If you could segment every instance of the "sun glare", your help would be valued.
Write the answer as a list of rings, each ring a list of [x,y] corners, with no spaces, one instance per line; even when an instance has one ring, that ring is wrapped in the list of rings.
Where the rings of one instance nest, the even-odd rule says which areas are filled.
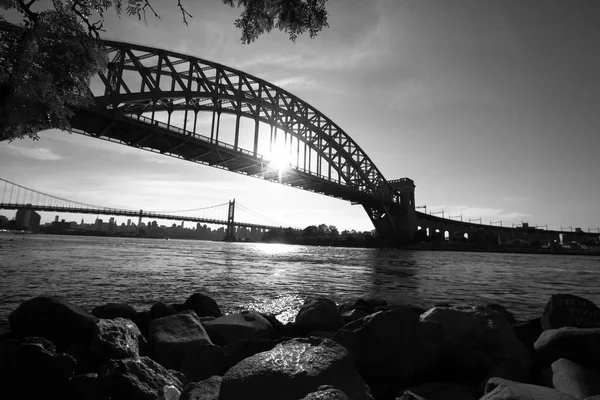
[[[281,145],[278,145],[273,148],[268,156],[269,164],[272,168],[280,172],[287,170],[292,164],[293,159],[288,149]]]

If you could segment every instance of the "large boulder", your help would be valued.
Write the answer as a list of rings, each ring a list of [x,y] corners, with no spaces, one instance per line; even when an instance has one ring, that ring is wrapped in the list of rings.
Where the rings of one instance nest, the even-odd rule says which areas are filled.
[[[239,340],[248,339],[267,339],[271,337],[273,328],[267,319],[255,311],[243,311],[241,312],[222,316],[203,323],[204,328],[213,342],[219,345],[225,345]]]
[[[349,400],[348,396],[340,390],[328,385],[320,386],[318,390],[310,393],[300,400]]]
[[[105,319],[125,318],[131,320],[135,322],[137,318],[137,312],[134,307],[125,303],[108,303],[103,305],[96,307],[92,309],[91,313],[98,318]]]
[[[129,319],[119,318],[113,319],[99,319],[96,324],[90,347],[91,352],[102,364],[111,359],[116,359],[136,357],[140,356],[140,350],[145,351],[146,347],[146,341],[135,323]]]
[[[240,399],[253,400],[293,400],[300,399],[310,393],[318,390],[321,385],[329,385],[345,393],[349,400],[372,400],[369,389],[356,370],[351,356],[343,347],[328,339],[310,338],[300,338],[281,343],[271,350],[246,358],[226,372],[222,382],[219,400],[236,400]]]
[[[187,308],[193,310],[199,317],[210,316],[215,317],[219,317],[223,315],[216,301],[210,297],[202,293],[198,292],[193,294],[186,300],[185,305]]]
[[[190,381],[195,382],[203,380],[215,375],[222,375],[226,368],[225,356],[223,350],[219,346],[208,344],[203,345],[198,345],[192,348],[186,353],[181,365],[181,371]]]
[[[89,373],[87,374],[82,374],[74,376],[69,382],[64,397],[62,395],[59,397],[68,400],[100,400],[99,390],[97,377],[98,373]]]
[[[177,310],[173,307],[162,302],[156,302],[150,309],[150,319],[153,320],[177,314]]]
[[[222,380],[222,376],[213,376],[209,378],[198,382],[193,382],[186,385],[179,400],[218,400]]]
[[[510,378],[521,380],[528,379],[532,362],[531,355],[515,334],[514,329],[501,313],[484,307],[436,307],[421,315],[421,322],[437,324],[441,327],[442,358],[441,363],[442,369],[449,371],[448,379],[455,378],[460,382],[473,381],[484,379],[492,375],[503,377],[502,373],[510,372]]]
[[[318,298],[309,299],[303,304],[295,318],[295,324],[298,329],[304,332],[317,331],[335,331],[344,325],[344,320],[336,304],[331,300],[324,297],[316,297]]]
[[[556,294],[551,296],[544,310],[541,321],[542,330],[556,329],[564,327],[595,328],[600,328],[600,308],[591,301],[584,298],[568,294]]]
[[[74,374],[76,362],[70,355],[56,353],[56,346],[46,339],[37,337],[29,337],[22,339],[12,339],[0,343],[0,382],[4,383],[3,388],[6,393],[11,393],[11,388],[19,390],[19,398],[59,398],[65,390],[69,380]]]
[[[591,328],[587,329],[581,328],[563,327],[565,328],[545,330],[534,344],[537,358],[541,361],[543,365],[547,365],[561,358],[566,358],[587,365],[593,365],[597,363],[600,358],[600,328]]]
[[[36,336],[43,337],[51,341],[62,351],[71,343],[76,342],[89,346],[96,323],[97,318],[79,307],[59,297],[37,297],[24,302],[13,312],[8,317],[13,334],[18,337]]]
[[[554,388],[560,391],[582,399],[596,395],[600,395],[600,373],[590,370],[568,359],[560,359],[551,364],[552,376],[552,384]]]
[[[418,316],[408,307],[385,311],[380,311],[346,325],[335,334],[334,340],[344,346],[355,358],[357,367],[363,376],[368,380],[375,377],[383,377],[394,378],[408,381],[413,375],[420,365],[420,326]]]
[[[198,319],[192,313],[182,313],[153,320],[150,325],[149,330],[149,340],[152,351],[152,355],[154,359],[166,368],[179,370],[183,360],[188,352],[196,346],[200,345],[213,344]]]
[[[242,360],[258,353],[271,350],[278,343],[274,340],[268,339],[254,339],[252,340],[241,340],[233,342],[223,347],[223,351],[225,355],[226,367],[228,368],[236,364]]]
[[[477,400],[469,388],[457,384],[446,382],[432,382],[416,387],[411,387],[404,392],[402,396],[397,399],[400,400],[419,400],[423,399],[430,400]]]
[[[520,383],[500,378],[491,378],[487,383],[485,389],[485,395],[479,400],[576,400],[577,398],[554,389],[528,384]]]
[[[149,358],[145,357],[116,360],[111,360],[100,369],[98,376],[98,384],[101,398],[108,398],[112,400],[155,400],[165,396],[165,390],[170,387],[174,387],[180,392],[183,386],[180,380],[163,367]]]

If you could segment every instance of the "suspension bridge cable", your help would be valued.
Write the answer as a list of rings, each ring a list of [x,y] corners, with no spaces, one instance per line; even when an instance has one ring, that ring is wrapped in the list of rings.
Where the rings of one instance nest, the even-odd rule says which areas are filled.
[[[201,208],[187,210],[171,211],[155,211],[155,213],[168,214],[186,213],[189,212],[201,211],[219,207],[226,206],[229,204],[227,203]]]
[[[242,210],[247,212],[256,217],[272,224],[275,226],[285,226],[285,224],[283,224],[279,221],[266,217],[251,210],[239,203],[236,203],[236,206],[240,207]]]

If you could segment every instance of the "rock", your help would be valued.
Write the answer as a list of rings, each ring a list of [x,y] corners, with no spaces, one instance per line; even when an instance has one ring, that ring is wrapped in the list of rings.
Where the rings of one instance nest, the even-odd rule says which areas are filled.
[[[270,338],[273,329],[271,325],[262,315],[255,311],[243,311],[241,312],[222,316],[210,321],[203,323],[204,328],[213,342],[219,345],[225,345],[243,339],[266,339]]]
[[[486,378],[492,371],[496,371],[498,367],[508,362],[513,366],[520,365],[519,371],[523,375],[518,377],[520,381],[528,379],[532,361],[531,355],[515,335],[514,328],[510,325],[502,314],[484,307],[452,307],[450,308],[434,308],[420,316],[422,322],[436,323],[441,326],[442,360],[442,369],[449,371],[447,378],[461,382],[480,380]]]
[[[422,400],[420,399],[429,400],[476,400],[476,399],[467,387],[452,383],[444,382],[432,382],[416,387],[411,387],[405,391],[401,397],[397,398],[397,400]]]
[[[576,400],[577,398],[559,391],[545,387],[521,383],[516,382],[499,378],[492,378],[486,383],[485,394],[480,400]]]
[[[317,391],[310,393],[300,400],[349,400],[348,396],[344,392],[329,385],[324,385],[319,387]]]
[[[330,385],[344,392],[350,400],[372,400],[369,390],[354,367],[352,357],[343,347],[328,339],[310,338],[300,338],[281,343],[270,351],[259,353],[243,360],[228,370],[223,378],[219,400],[257,399],[264,400],[294,400],[299,399],[317,390],[321,385]]]
[[[184,356],[180,370],[184,373],[189,380],[195,382],[203,380],[215,375],[221,375],[225,372],[226,364],[225,355],[222,349],[218,346],[210,344],[206,344],[204,345],[198,345],[190,349]]]
[[[540,317],[535,319],[531,320],[514,324],[513,326],[515,333],[517,337],[533,355],[534,351],[533,345],[542,332],[541,323]]]
[[[371,314],[367,311],[363,309],[357,308],[358,309],[353,309],[345,312],[342,314],[345,324],[347,324],[354,321],[365,317]]]
[[[367,381],[371,377],[384,377],[400,379],[406,381],[412,377],[418,367],[420,326],[418,317],[410,308],[400,308],[392,310],[378,312],[346,325],[335,334],[334,340],[344,346],[354,356],[358,369]]]
[[[152,351],[153,358],[166,368],[179,370],[186,353],[198,345],[213,344],[199,321],[192,314],[178,314],[153,320],[150,325],[149,332],[149,340]]]
[[[202,293],[196,292],[189,297],[185,302],[185,306],[194,311],[200,317],[211,316],[215,317],[219,317],[223,315],[216,301],[210,297]]]
[[[344,325],[344,320],[336,305],[333,301],[323,297],[318,297],[316,298],[307,300],[300,309],[295,319],[295,324],[297,328],[306,332],[322,330],[325,331],[335,331]]]
[[[110,361],[102,367],[98,375],[98,382],[101,398],[108,398],[112,400],[155,400],[164,395],[164,390],[165,386],[172,386],[181,391],[182,387],[182,383],[162,366],[147,357],[141,357],[139,358],[130,358]]]
[[[136,310],[131,306],[125,303],[109,303],[93,308],[91,313],[98,318],[105,319],[125,318],[131,320],[135,322],[138,314]]]
[[[228,369],[242,360],[258,353],[270,350],[278,343],[276,341],[269,339],[253,339],[251,340],[240,340],[229,344],[223,347],[226,360],[226,368]]]
[[[556,329],[564,327],[595,328],[600,327],[600,308],[590,301],[584,298],[568,294],[556,294],[551,296],[544,310],[541,321],[542,330]]]
[[[367,315],[375,312],[375,306],[365,299],[361,298],[357,298],[354,302],[349,302],[343,303],[338,307],[339,311],[343,314],[355,310],[361,310],[367,313]]]
[[[87,373],[89,374],[76,375],[69,381],[67,391],[67,399],[72,400],[101,400],[98,393],[99,389],[97,379],[97,373]]]
[[[153,320],[177,314],[177,311],[172,307],[166,304],[161,302],[157,302],[151,307],[150,312],[150,316],[151,320]]]
[[[560,391],[581,399],[595,395],[600,395],[600,375],[596,372],[589,370],[574,362],[567,359],[561,358],[553,363],[551,367],[552,371],[552,383],[554,388]]]
[[[561,358],[567,358],[573,361],[587,365],[592,365],[598,362],[600,358],[600,328],[581,328],[563,327],[565,328],[547,330],[542,333],[534,345],[536,356],[543,365],[548,365]]]
[[[91,352],[102,364],[111,359],[118,359],[136,357],[140,356],[140,349],[145,352],[146,346],[146,341],[137,326],[131,320],[118,317],[114,319],[99,319],[96,324],[90,347]]]
[[[486,304],[486,308],[496,311],[503,315],[506,319],[511,325],[517,323],[516,319],[513,314],[504,307],[498,304],[492,303]]]
[[[213,376],[205,380],[198,382],[194,382],[186,385],[181,395],[180,400],[219,400],[219,393],[222,381],[222,377],[218,376]]]
[[[149,334],[149,325],[152,319],[151,318],[149,310],[147,311],[143,311],[139,312],[136,320],[134,320],[140,330],[140,331],[145,338],[148,338]]]
[[[46,338],[51,341],[62,351],[72,342],[79,342],[89,346],[97,319],[96,317],[88,313],[81,308],[61,298],[55,297],[37,297],[24,302],[13,312],[9,316],[9,320],[12,331],[17,337],[37,336]]]
[[[12,339],[0,343],[0,381],[4,383],[3,388],[6,398],[13,397],[7,394],[19,390],[19,398],[60,398],[65,391],[69,380],[74,374],[76,362],[74,358],[68,355],[55,353],[55,345],[46,339],[37,337],[30,337],[22,339]]]

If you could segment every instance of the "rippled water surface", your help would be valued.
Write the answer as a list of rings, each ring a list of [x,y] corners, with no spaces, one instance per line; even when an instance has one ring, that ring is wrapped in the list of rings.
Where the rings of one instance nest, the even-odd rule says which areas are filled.
[[[6,321],[9,314],[23,301],[38,295],[60,295],[89,310],[107,302],[126,302],[143,311],[158,301],[172,303],[183,302],[192,292],[201,291],[213,296],[225,312],[251,308],[276,313],[284,322],[296,313],[305,296],[324,295],[338,302],[365,295],[381,297],[393,304],[415,305],[427,308],[438,302],[481,304],[493,302],[503,304],[520,319],[539,316],[552,293],[572,293],[588,298],[600,306],[600,256],[575,256],[357,249],[244,243],[92,237],[0,234],[0,321]]]

